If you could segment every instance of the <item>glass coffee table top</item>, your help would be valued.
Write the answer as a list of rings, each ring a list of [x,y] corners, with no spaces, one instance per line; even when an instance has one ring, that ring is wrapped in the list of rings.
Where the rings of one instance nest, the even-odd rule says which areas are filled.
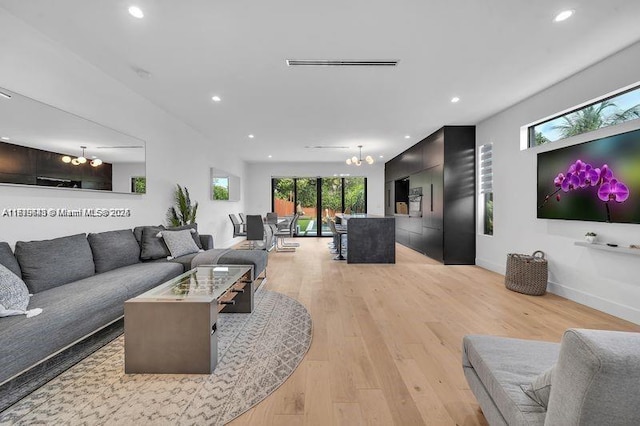
[[[140,295],[135,299],[162,299],[212,301],[220,298],[232,286],[246,274],[248,275],[247,279],[250,281],[252,266],[247,265],[212,265],[208,266],[200,266],[185,273]]]

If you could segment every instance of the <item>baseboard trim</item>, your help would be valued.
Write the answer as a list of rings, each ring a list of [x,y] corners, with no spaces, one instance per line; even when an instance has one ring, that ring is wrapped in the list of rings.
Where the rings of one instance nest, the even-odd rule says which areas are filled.
[[[484,259],[476,258],[476,265],[494,272],[504,275],[506,271],[506,265],[501,265],[488,261]]]
[[[632,322],[636,324],[640,324],[640,310],[626,305],[610,301],[586,292],[549,281],[547,290],[552,293],[609,314]]]
[[[237,237],[230,240],[226,241],[222,243],[218,246],[214,244],[214,248],[232,248],[236,245],[246,240],[246,238],[244,237]]]
[[[640,310],[626,305],[607,300],[589,293],[557,283],[550,281],[548,282],[547,291],[549,292],[603,312],[626,320],[640,325]],[[494,272],[504,275],[506,271],[506,265],[501,265],[484,259],[476,258],[476,265]]]

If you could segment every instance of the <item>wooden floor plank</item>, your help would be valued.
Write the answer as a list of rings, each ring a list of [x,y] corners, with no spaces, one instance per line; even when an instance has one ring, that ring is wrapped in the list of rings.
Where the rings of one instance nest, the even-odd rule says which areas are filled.
[[[461,345],[464,334],[488,334],[553,341],[559,341],[565,329],[572,327],[640,331],[639,326],[551,294],[535,298],[504,289],[504,276],[475,266],[444,266],[403,246],[396,245],[396,265],[356,265],[335,261],[327,248],[328,239],[298,238],[300,246],[295,253],[270,253],[266,289],[282,292],[300,301],[312,315],[314,331],[311,349],[298,368],[283,386],[255,407],[230,424],[237,425],[321,425],[346,424],[389,425],[427,425],[432,424],[487,425],[464,377],[461,364]]]

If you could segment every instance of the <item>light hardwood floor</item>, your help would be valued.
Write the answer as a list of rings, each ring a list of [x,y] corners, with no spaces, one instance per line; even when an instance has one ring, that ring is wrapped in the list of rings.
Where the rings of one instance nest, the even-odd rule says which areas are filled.
[[[639,326],[551,294],[540,297],[522,295],[505,289],[503,276],[475,266],[443,266],[401,245],[397,245],[397,263],[393,265],[351,265],[333,260],[327,249],[328,239],[298,239],[302,246],[294,253],[270,253],[266,288],[284,293],[302,302],[311,313],[314,329],[312,346],[298,369],[278,390],[251,410],[234,421],[233,425],[412,425],[433,424],[482,425],[486,422],[464,378],[461,365],[461,342],[464,334],[488,334],[553,341],[559,341],[564,330],[571,327],[640,331]]]

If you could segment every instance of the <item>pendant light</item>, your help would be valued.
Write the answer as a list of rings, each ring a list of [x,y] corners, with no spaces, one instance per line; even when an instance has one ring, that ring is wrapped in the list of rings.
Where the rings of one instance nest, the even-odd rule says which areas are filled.
[[[363,161],[362,154],[362,149],[363,145],[358,145],[359,151],[359,157],[353,156],[354,157],[346,159],[346,164],[348,165],[352,165],[360,166],[364,160],[366,163],[370,165],[374,163],[374,159],[371,156],[367,155]]]

